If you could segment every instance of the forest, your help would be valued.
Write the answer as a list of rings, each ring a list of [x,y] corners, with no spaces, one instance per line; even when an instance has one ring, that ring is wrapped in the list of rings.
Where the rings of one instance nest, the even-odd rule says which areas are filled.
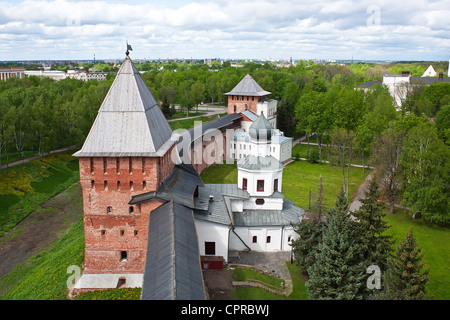
[[[380,81],[384,73],[398,73],[402,70],[409,70],[413,76],[420,76],[430,63],[404,63],[378,64],[356,63],[348,65],[316,63],[300,60],[295,66],[279,67],[271,63],[245,62],[238,68],[226,63],[214,62],[210,65],[202,63],[162,63],[154,62],[136,63],[136,67],[143,72],[142,77],[157,100],[166,116],[172,114],[176,105],[187,112],[202,103],[225,105],[226,101],[224,94],[232,89],[246,74],[250,74],[264,89],[272,93],[269,97],[279,101],[278,118],[278,127],[286,136],[295,137],[315,135],[320,156],[322,146],[328,144],[336,155],[335,163],[342,166],[345,187],[345,168],[357,154],[362,157],[366,163],[376,167],[383,195],[392,205],[401,201],[411,207],[412,214],[419,213],[426,219],[444,226],[450,223],[448,198],[450,169],[448,161],[450,157],[450,83],[440,83],[424,86],[417,86],[409,92],[401,107],[397,108],[387,88],[378,85],[367,91],[357,89],[358,85],[369,80]],[[0,82],[0,166],[12,161],[12,154],[18,155],[19,159],[27,154],[41,154],[63,147],[82,144],[86,137],[114,77],[113,73],[106,81],[85,81],[66,79],[57,82],[46,78],[30,77],[23,79],[11,79]],[[105,63],[94,66],[104,71],[114,72],[115,68]],[[437,72],[445,70],[447,63],[436,63],[435,68]]]

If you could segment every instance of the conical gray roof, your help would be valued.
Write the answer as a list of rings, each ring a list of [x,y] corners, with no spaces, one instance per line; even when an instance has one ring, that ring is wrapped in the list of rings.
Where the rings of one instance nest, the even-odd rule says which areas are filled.
[[[172,130],[154,98],[131,60],[127,57],[120,68],[112,85],[99,110],[98,114],[81,150],[73,155],[79,157],[113,156],[117,157],[124,156],[161,156],[174,142],[170,141]]]
[[[266,91],[263,89],[261,87],[248,73],[233,89],[233,90],[227,93],[224,94],[227,95],[231,95],[252,96],[265,96],[271,94],[271,92]]]

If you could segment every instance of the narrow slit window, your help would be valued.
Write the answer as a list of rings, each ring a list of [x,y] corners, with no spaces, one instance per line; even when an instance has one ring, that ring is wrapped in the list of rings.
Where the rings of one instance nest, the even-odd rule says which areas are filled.
[[[127,252],[125,251],[121,251],[120,256],[120,260],[123,261],[127,261]]]
[[[112,212],[112,208],[113,207],[109,206],[107,208],[107,213],[111,213]]]

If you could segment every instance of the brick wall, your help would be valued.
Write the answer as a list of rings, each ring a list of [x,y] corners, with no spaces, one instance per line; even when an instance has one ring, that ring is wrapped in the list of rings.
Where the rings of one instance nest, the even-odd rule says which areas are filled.
[[[128,205],[132,196],[156,190],[167,177],[174,166],[170,156],[173,147],[162,157],[143,158],[139,157],[89,157],[79,159],[80,169],[80,179],[83,195],[85,242],[85,273],[139,273],[144,271],[147,242],[148,225],[150,212],[160,206],[163,202],[159,200],[155,200],[132,206]]]
[[[235,95],[229,95],[228,98],[228,114],[242,112],[248,109],[250,109],[255,112],[257,111],[257,104],[259,99],[264,98],[264,97],[241,96]],[[236,109],[234,108],[236,105]]]

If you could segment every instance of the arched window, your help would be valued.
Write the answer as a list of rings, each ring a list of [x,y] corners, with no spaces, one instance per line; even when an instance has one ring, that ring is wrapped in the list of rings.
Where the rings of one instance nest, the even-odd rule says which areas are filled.
[[[252,239],[252,243],[257,243],[257,236],[253,236]]]
[[[129,212],[131,215],[134,211],[134,208],[135,207],[131,206],[129,208]]]
[[[112,211],[112,207],[110,206],[108,206],[106,211],[108,212],[106,213],[111,213]]]
[[[266,243],[270,243],[271,241],[271,236],[267,236],[266,239]]]

